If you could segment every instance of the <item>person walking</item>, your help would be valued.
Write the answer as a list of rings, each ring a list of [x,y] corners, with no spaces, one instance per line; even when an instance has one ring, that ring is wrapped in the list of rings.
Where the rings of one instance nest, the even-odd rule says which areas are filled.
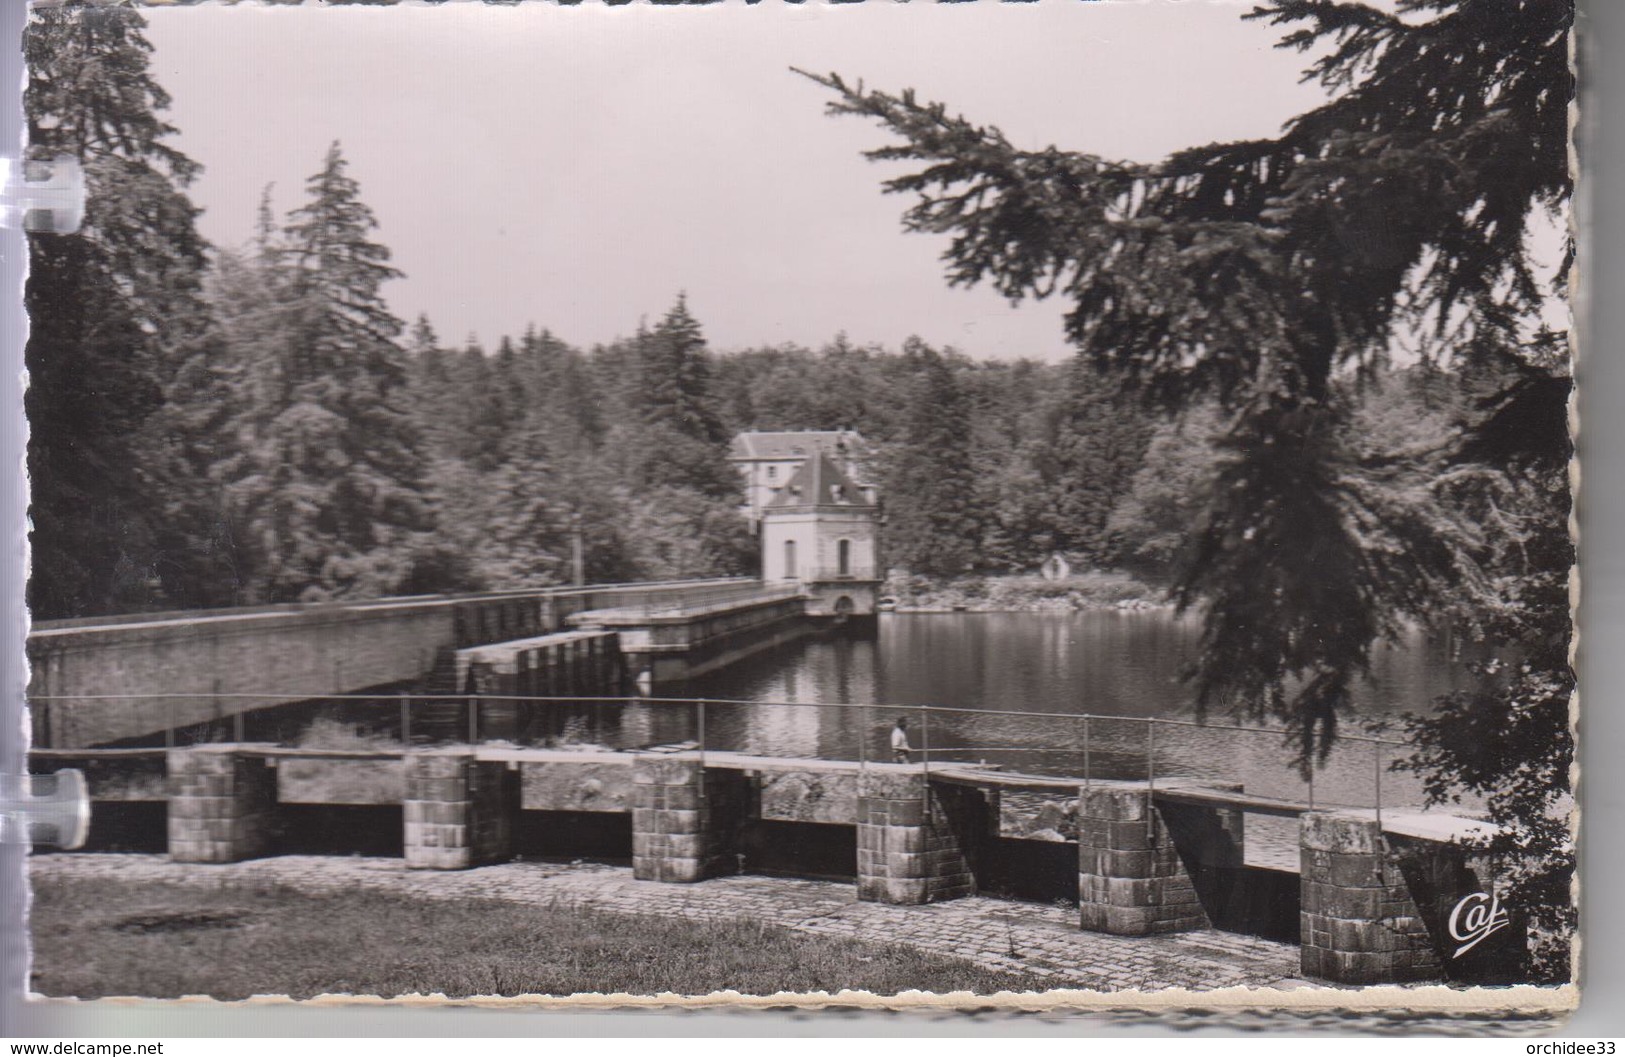
[[[891,746],[895,763],[907,763],[910,759],[911,748],[908,741],[906,717],[900,717],[891,733]]]

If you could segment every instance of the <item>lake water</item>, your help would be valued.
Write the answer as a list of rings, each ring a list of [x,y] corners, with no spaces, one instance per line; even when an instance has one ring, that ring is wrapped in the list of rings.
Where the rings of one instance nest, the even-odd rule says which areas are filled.
[[[889,757],[888,733],[901,711],[883,706],[935,706],[927,716],[909,712],[911,745],[928,749],[929,761],[985,761],[1026,773],[1127,778],[1187,776],[1244,783],[1252,793],[1312,800],[1318,806],[1372,807],[1380,793],[1383,807],[1421,805],[1420,782],[1386,767],[1406,749],[1341,739],[1309,785],[1291,764],[1292,751],[1279,732],[1257,733],[1220,729],[1224,724],[1263,725],[1259,720],[1210,714],[1207,727],[1194,725],[1193,693],[1179,677],[1197,647],[1198,623],[1163,610],[1106,610],[1071,613],[883,614],[868,633],[833,632],[799,640],[690,683],[682,695],[752,704],[706,706],[706,747],[766,755],[875,760]],[[1403,648],[1381,648],[1342,731],[1357,735],[1370,720],[1429,710],[1434,698],[1463,684],[1468,675],[1450,644],[1417,636]],[[672,735],[695,734],[694,723],[665,710],[659,725]],[[1142,717],[1192,721],[1189,726],[1147,725]],[[863,709],[833,707],[843,702],[873,705]]]

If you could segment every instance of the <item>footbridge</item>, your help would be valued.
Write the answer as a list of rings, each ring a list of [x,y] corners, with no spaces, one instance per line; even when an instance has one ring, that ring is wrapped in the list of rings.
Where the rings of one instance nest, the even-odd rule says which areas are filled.
[[[1466,903],[1493,899],[1495,868],[1471,849],[1495,828],[1481,820],[1428,811],[1384,793],[1376,772],[1369,793],[1338,800],[1247,790],[1235,750],[1188,762],[1176,731],[1203,725],[1124,716],[1049,715],[1052,729],[1027,745],[975,741],[1011,713],[943,707],[847,703],[741,702],[622,697],[594,701],[492,693],[455,697],[469,717],[468,739],[426,744],[412,733],[410,709],[440,707],[434,698],[401,702],[399,738],[340,748],[234,741],[163,748],[38,750],[32,765],[42,771],[77,766],[90,777],[93,847],[166,852],[178,862],[215,863],[282,854],[394,854],[410,869],[459,870],[520,857],[594,857],[631,862],[639,880],[689,884],[740,872],[850,878],[858,899],[906,906],[987,894],[1076,904],[1079,929],[1130,937],[1227,929],[1299,944],[1304,976],[1344,984],[1438,981],[1501,983],[1518,980],[1527,933],[1515,918],[1464,957],[1453,913]],[[909,761],[893,761],[886,734],[899,712],[915,720]],[[1220,726],[1225,739],[1281,738],[1280,730]],[[1393,744],[1351,734],[1347,750],[1358,754]],[[987,762],[1002,749],[1027,764]],[[1030,767],[1046,753],[1057,754],[1054,765]]]
[[[737,578],[604,585],[152,614],[35,623],[27,639],[33,743],[46,748],[127,743],[184,728],[234,722],[245,713],[350,695],[501,690],[522,684],[530,693],[591,695],[618,694],[629,681],[645,688],[708,671],[807,631],[828,586]]]

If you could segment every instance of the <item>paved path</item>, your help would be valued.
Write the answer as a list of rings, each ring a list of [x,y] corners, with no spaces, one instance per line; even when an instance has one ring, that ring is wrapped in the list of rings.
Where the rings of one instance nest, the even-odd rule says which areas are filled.
[[[1026,972],[1053,980],[1056,986],[1105,990],[1187,988],[1206,990],[1230,986],[1313,987],[1298,977],[1298,947],[1210,929],[1168,937],[1124,938],[1079,931],[1076,908],[972,897],[928,906],[902,907],[856,901],[852,884],[746,875],[684,885],[637,881],[629,868],[594,864],[517,862],[452,872],[408,871],[400,859],[348,857],[284,856],[224,865],[175,864],[156,854],[35,855],[29,860],[32,882],[42,887],[59,878],[107,877],[131,883],[158,882],[225,888],[276,883],[309,892],[368,889],[427,899],[490,899],[543,906],[580,907],[693,920],[751,918],[806,932],[909,945],[927,952],[964,959],[991,969]]]

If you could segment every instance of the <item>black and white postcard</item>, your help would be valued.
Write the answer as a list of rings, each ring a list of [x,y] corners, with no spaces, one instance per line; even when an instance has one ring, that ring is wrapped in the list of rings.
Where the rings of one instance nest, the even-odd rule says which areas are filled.
[[[84,202],[28,212],[29,767],[85,776],[89,831],[31,853],[32,992],[44,998],[406,996],[547,1001],[612,996],[905,1004],[1268,1006],[1554,1016],[1577,1002],[1571,567],[1572,3],[1567,0],[1435,0],[1023,4],[35,4],[25,37],[28,180],[83,184]]]

